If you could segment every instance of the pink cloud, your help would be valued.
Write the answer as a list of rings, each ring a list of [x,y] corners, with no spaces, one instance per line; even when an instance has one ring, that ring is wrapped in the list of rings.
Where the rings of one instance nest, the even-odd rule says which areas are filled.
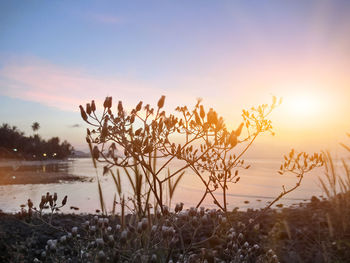
[[[149,97],[150,93],[157,94],[162,94],[161,90],[152,89],[145,84],[138,81],[113,77],[94,77],[83,70],[65,68],[36,59],[29,59],[31,60],[14,61],[6,63],[0,70],[0,94],[5,96],[38,102],[50,106],[59,108],[65,110],[76,110],[79,104],[84,104],[92,99],[102,102],[105,96],[112,96],[117,100],[123,100],[127,99],[135,104],[140,97]]]

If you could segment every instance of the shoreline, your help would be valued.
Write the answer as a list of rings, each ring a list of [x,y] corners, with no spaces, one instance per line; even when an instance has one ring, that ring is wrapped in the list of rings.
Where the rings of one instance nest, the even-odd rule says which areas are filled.
[[[12,185],[35,184],[49,184],[69,182],[88,182],[94,179],[90,177],[73,175],[68,173],[60,172],[40,172],[26,171],[20,172],[16,171],[6,172],[0,172],[0,185]]]
[[[47,165],[54,164],[65,163],[74,161],[74,158],[67,158],[69,159],[64,159],[60,160],[56,159],[48,160],[26,160],[6,159],[0,159],[0,168],[5,167],[9,167],[28,166],[32,166]]]

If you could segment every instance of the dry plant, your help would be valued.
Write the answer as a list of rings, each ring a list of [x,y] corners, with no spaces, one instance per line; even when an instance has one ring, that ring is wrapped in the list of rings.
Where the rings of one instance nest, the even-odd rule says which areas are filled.
[[[118,101],[117,112],[112,113],[112,97],[107,97],[104,103],[104,108],[101,116],[97,117],[95,102],[88,103],[85,109],[80,105],[82,119],[92,126],[92,130],[88,129],[86,139],[90,147],[93,159],[104,164],[105,173],[113,167],[120,167],[126,169],[133,169],[134,173],[139,173],[135,168],[140,170],[155,201],[155,208],[159,207],[163,213],[166,202],[166,196],[165,185],[169,184],[169,193],[173,193],[170,180],[176,177],[181,178],[185,170],[190,170],[200,179],[204,187],[203,197],[198,201],[197,207],[199,207],[206,197],[210,196],[215,204],[223,211],[227,211],[227,193],[230,183],[237,183],[239,179],[239,168],[248,169],[249,165],[245,165],[242,158],[260,133],[272,131],[271,121],[266,118],[278,104],[275,96],[271,105],[264,104],[249,110],[243,110],[243,122],[239,124],[237,129],[231,130],[227,128],[223,118],[218,115],[211,107],[207,112],[199,99],[192,110],[185,106],[177,107],[174,114],[168,114],[162,110],[165,100],[165,95],[158,102],[157,107],[153,108],[148,104],[143,107],[141,102],[129,112],[125,111],[122,102]],[[180,161],[181,166],[170,172],[170,168],[175,160]],[[137,206],[140,210],[140,194],[135,184]],[[214,193],[220,190],[221,200]],[[245,126],[246,132],[243,137],[242,130]],[[161,166],[155,165],[157,161]],[[235,147],[241,145],[240,149]]]
[[[325,168],[325,172],[323,177],[319,176],[319,180],[321,188],[326,195],[328,199],[332,204],[330,212],[326,214],[329,228],[329,233],[332,238],[336,235],[342,236],[349,228],[349,217],[350,205],[349,201],[350,193],[350,170],[349,166],[347,162],[344,158],[341,159],[342,167],[342,173],[337,166],[330,152],[326,151],[324,154],[326,157]],[[341,142],[341,146],[350,152],[350,148]],[[347,135],[350,137],[350,134]]]

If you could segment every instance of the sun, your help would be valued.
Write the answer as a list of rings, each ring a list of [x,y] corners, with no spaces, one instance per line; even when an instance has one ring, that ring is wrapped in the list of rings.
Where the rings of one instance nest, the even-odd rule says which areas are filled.
[[[289,97],[285,99],[286,106],[291,115],[295,115],[299,117],[306,116],[311,116],[317,114],[321,109],[321,100],[316,95],[304,93],[299,93],[301,94],[294,94]]]

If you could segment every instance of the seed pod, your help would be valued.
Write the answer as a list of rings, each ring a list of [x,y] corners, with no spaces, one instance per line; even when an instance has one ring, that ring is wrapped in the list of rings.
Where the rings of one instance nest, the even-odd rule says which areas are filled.
[[[237,142],[237,137],[235,132],[233,131],[232,131],[229,137],[229,142],[232,147],[235,147],[236,146],[238,141]]]
[[[123,108],[122,101],[119,101],[118,104],[118,111],[120,114],[123,110]]]
[[[142,130],[142,128],[140,128],[135,131],[135,136],[139,136]]]
[[[136,109],[136,111],[140,111],[142,106],[142,101],[141,101],[137,104]]]
[[[89,103],[87,103],[86,106],[86,112],[89,116],[91,113],[91,107]]]
[[[53,199],[56,203],[57,199],[57,193],[55,191],[53,198]]]
[[[67,200],[67,194],[62,201],[62,206],[64,206],[66,204]]]
[[[94,112],[96,111],[96,106],[94,100],[92,100],[91,105],[91,111]]]
[[[236,129],[235,133],[237,137],[240,136],[244,123],[241,123],[237,130]]]
[[[80,108],[81,116],[84,121],[87,121],[88,118],[85,111],[81,105],[78,107]]]
[[[161,97],[158,102],[158,107],[159,109],[163,107],[164,105],[165,100],[165,96],[164,95],[162,96]]]
[[[111,103],[110,98],[111,97],[106,97],[103,105],[105,109],[106,108],[110,108],[111,106],[110,101]]]
[[[130,123],[134,123],[135,119],[135,115],[132,115],[130,118]]]
[[[203,120],[205,117],[205,113],[203,105],[200,105],[200,116]]]
[[[197,111],[194,111],[195,119],[197,125],[201,125],[202,124],[198,114]]]
[[[33,207],[33,203],[29,198],[28,200],[28,207],[31,209]]]
[[[214,124],[215,122],[215,114],[212,108],[210,108],[209,112],[207,114],[207,120],[209,124]]]
[[[51,194],[49,197],[49,202],[51,208],[53,205],[53,198]]]

